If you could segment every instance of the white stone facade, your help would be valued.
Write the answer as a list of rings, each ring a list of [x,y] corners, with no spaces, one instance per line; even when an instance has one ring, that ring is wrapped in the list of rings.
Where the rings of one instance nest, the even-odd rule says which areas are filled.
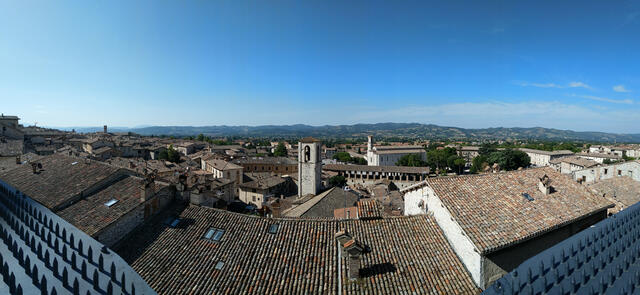
[[[317,195],[322,188],[322,181],[321,177],[322,173],[321,144],[318,140],[308,138],[301,141],[298,146],[298,194],[302,196],[310,194]]]
[[[628,176],[635,180],[640,182],[640,162],[636,161],[630,161],[632,162],[627,162],[598,167],[590,168],[574,171],[571,173],[574,180],[584,183],[592,183],[600,180],[614,178],[612,177]]]
[[[477,286],[484,287],[483,258],[480,253],[471,240],[464,232],[461,226],[455,220],[449,211],[442,203],[433,190],[426,184],[420,183],[421,187],[413,190],[409,189],[404,195],[405,206],[404,211],[404,215],[432,214],[453,249],[471,275],[473,280]]]

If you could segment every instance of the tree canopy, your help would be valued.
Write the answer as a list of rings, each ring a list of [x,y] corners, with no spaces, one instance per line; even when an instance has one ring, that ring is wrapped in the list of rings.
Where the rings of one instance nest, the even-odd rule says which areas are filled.
[[[288,153],[287,154],[287,150],[283,142],[279,142],[275,149],[274,148],[273,156],[278,157],[286,157]]]
[[[490,166],[496,163],[499,165],[501,170],[515,170],[521,167],[524,168],[530,166],[530,158],[526,153],[518,150],[507,148],[508,149],[494,151],[488,154],[481,154],[473,159],[470,172],[475,173],[483,171],[485,167]]]
[[[401,157],[396,163],[397,166],[421,167],[427,166],[427,162],[421,159],[423,158],[418,154],[409,154]]]
[[[330,185],[337,187],[343,187],[346,185],[347,181],[345,177],[340,175],[337,175],[330,177],[328,181]]]
[[[338,152],[334,154],[333,159],[335,159],[341,162],[358,164],[361,165],[366,165],[367,161],[363,158],[357,157],[351,157],[351,155],[347,152]]]
[[[180,153],[176,150],[174,149],[172,145],[170,145],[168,149],[161,151],[158,156],[158,159],[162,160],[166,160],[171,162],[178,163],[180,160]]]

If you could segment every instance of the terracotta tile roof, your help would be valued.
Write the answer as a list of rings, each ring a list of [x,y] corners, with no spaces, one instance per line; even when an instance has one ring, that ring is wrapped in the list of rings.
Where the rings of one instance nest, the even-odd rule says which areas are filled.
[[[550,167],[545,167],[516,171],[466,176],[430,178],[426,181],[480,251],[486,254],[533,237],[578,219],[606,209],[613,206],[611,202],[596,196],[588,189]],[[546,174],[550,178],[555,191],[545,196],[538,188],[539,179]],[[528,193],[534,200],[529,202],[522,193]]]
[[[586,168],[594,167],[599,165],[599,163],[595,161],[584,158],[577,156],[565,156],[567,157],[563,157],[549,160],[549,163],[554,164],[558,164],[563,162],[579,166]]]
[[[270,219],[245,215],[214,209],[191,206],[157,216],[158,220],[174,214],[186,221],[184,226],[170,228],[158,222],[151,222],[130,239],[118,253],[160,294],[336,294],[338,286],[337,243],[333,234],[344,229],[361,243],[370,248],[370,252],[362,255],[361,266],[362,279],[351,281],[347,279],[347,265],[344,255],[341,261],[343,294],[475,294],[479,292],[432,217],[428,215],[408,217],[399,217],[367,221],[357,220],[341,220]],[[218,243],[206,240],[202,236],[211,228],[222,229],[224,233]],[[268,233],[270,225],[279,224],[276,234]],[[219,262],[224,262],[220,270],[215,268]]]
[[[345,191],[341,188],[334,187],[316,196],[284,213],[285,216],[292,217],[315,218],[330,218],[334,216],[334,210],[336,209],[348,207],[353,207],[358,200],[358,196],[354,193],[350,191]]]
[[[382,204],[374,199],[363,199],[357,202],[358,212],[359,218],[364,219],[374,219],[382,217]]]
[[[320,142],[320,140],[318,139],[316,139],[312,137],[305,137],[300,140],[301,143],[309,143]]]
[[[79,201],[56,213],[61,217],[69,222],[87,234],[92,236],[108,226],[133,209],[140,205],[141,190],[140,187],[141,178],[129,176],[110,185],[104,189]],[[108,206],[104,204],[113,199],[118,200],[115,204]]]
[[[9,184],[15,187],[48,208],[53,209],[63,204],[101,181],[106,179],[116,173],[120,169],[101,162],[67,156],[60,154],[55,154],[41,158],[35,162],[42,163],[43,169],[35,175],[30,164],[21,165],[20,167],[1,173],[0,178]]]
[[[550,151],[540,150],[525,148],[519,148],[519,150],[528,153],[533,153],[545,155],[550,155],[554,156],[559,155],[571,155],[575,154],[571,151],[567,150],[562,150]]]
[[[259,189],[268,189],[274,187],[287,181],[286,178],[282,177],[278,175],[273,175],[270,173],[246,173],[245,176],[251,180],[247,182],[240,183],[239,186],[244,188]]]
[[[640,260],[638,260],[638,241],[640,233],[637,229],[640,225],[640,204],[637,204],[578,233],[529,259],[497,281],[482,293],[488,295],[547,294],[638,294],[640,290],[637,284],[639,277]]]
[[[596,192],[600,196],[604,195],[605,197],[616,205],[612,211],[616,212],[640,202],[640,183],[627,176],[615,177],[588,184],[588,186]]]
[[[233,163],[218,159],[212,158],[210,158],[205,160],[207,166],[211,165],[214,169],[222,171],[234,169],[240,169],[244,167],[237,165]]]

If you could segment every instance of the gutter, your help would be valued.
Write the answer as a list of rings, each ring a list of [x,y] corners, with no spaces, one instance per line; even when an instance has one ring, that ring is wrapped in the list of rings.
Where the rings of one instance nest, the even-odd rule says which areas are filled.
[[[336,240],[337,246],[338,256],[337,260],[338,266],[338,295],[341,295],[342,293],[342,287],[341,272],[342,274],[341,267],[341,255],[340,242]]]

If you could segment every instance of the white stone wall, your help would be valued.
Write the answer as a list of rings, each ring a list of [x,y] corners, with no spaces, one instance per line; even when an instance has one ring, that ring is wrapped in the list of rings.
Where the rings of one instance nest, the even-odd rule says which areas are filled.
[[[531,163],[533,165],[541,167],[544,166],[549,166],[550,164],[549,162],[551,158],[550,155],[539,154],[539,153],[526,152],[529,157],[530,157]]]
[[[640,163],[635,161],[625,162],[620,164],[616,164],[605,166],[590,168],[579,170],[572,172],[572,176],[575,181],[579,181],[581,180],[585,183],[590,183],[595,182],[599,180],[608,179],[615,177],[622,176],[628,176],[635,180],[640,182]]]
[[[435,219],[454,251],[460,259],[471,276],[477,286],[484,288],[483,283],[484,279],[483,276],[482,257],[478,250],[470,239],[464,232],[461,227],[454,219],[448,210],[430,187],[424,186],[419,189],[408,192],[404,195],[405,203],[405,215],[412,215],[429,213],[433,215]],[[422,200],[423,206],[418,206]]]
[[[306,143],[299,142],[298,159],[298,174],[299,178],[298,185],[298,195],[303,196],[309,194],[316,195],[322,188],[322,166],[320,142]],[[309,147],[309,158],[307,159],[305,152],[306,147]]]

